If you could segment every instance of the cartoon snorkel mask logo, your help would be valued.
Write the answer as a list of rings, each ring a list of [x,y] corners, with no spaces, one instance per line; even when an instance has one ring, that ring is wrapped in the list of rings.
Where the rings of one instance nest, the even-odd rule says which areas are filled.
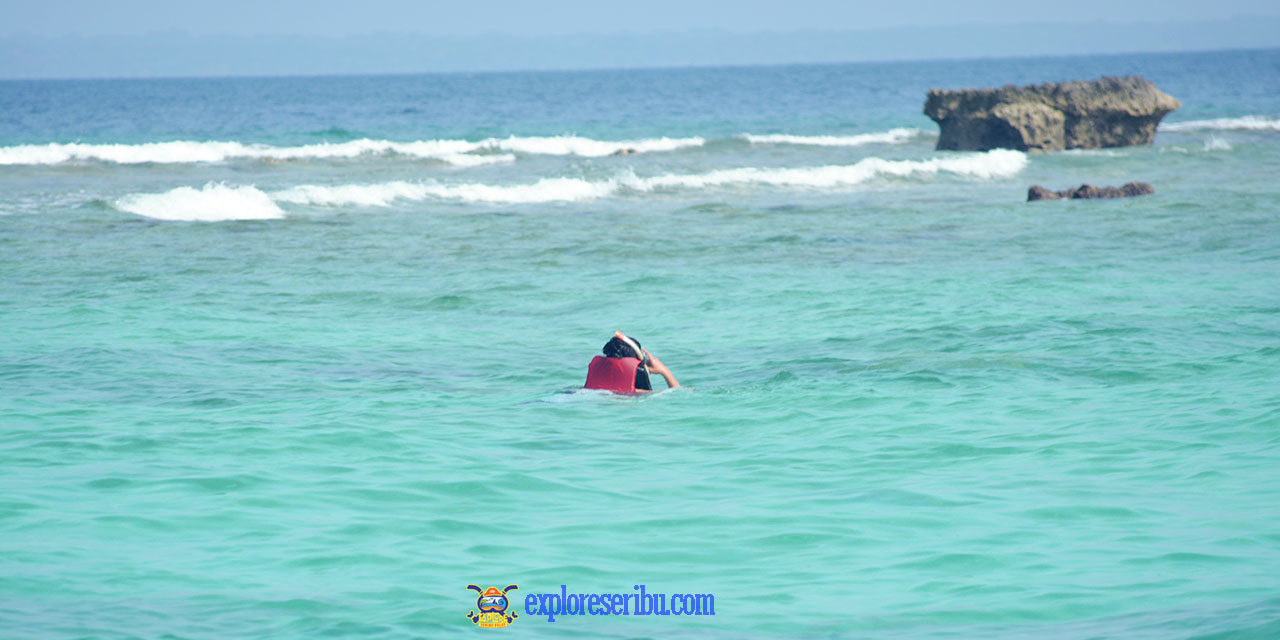
[[[467,589],[476,591],[479,595],[476,602],[479,613],[474,610],[468,612],[467,616],[473,623],[485,628],[498,628],[505,627],[519,617],[517,612],[505,613],[509,605],[506,593],[512,590],[519,589],[517,585],[511,584],[500,590],[492,586],[484,590],[476,585],[468,585]]]

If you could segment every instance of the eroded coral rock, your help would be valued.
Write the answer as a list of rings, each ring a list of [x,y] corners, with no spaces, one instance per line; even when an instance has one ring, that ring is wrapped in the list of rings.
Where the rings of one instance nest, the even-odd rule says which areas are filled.
[[[1181,103],[1140,76],[1105,77],[1098,80],[1040,84],[1021,87],[1010,85],[997,89],[930,90],[923,113],[938,123],[940,129],[937,150],[985,150],[1003,148],[1031,151],[1130,146],[1152,143],[1157,125],[1164,116],[1180,107]]]

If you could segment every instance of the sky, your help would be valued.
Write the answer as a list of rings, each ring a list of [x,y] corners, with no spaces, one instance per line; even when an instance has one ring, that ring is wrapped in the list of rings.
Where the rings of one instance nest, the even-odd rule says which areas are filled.
[[[1070,3],[1047,3],[1022,0],[908,0],[869,3],[828,0],[648,0],[626,3],[603,0],[476,0],[441,2],[406,0],[259,0],[181,1],[169,0],[40,0],[2,0],[4,20],[0,33],[38,35],[134,35],[179,28],[198,35],[222,34],[237,35],[294,34],[325,36],[365,35],[382,31],[454,36],[498,33],[531,36],[666,32],[699,29],[718,29],[737,34],[765,31],[830,30],[863,30],[902,27],[932,27],[980,24],[1188,21],[1214,20],[1242,16],[1280,16],[1280,4],[1274,0],[1074,0]]]
[[[1280,3],[1273,0],[1075,0],[1069,4],[1005,0],[904,0],[869,3],[827,0],[649,0],[627,3],[604,0],[472,0],[443,2],[403,0],[222,0],[217,2],[165,0],[0,0],[0,78],[186,75],[250,75],[699,65],[844,61],[1272,47],[1280,46]]]

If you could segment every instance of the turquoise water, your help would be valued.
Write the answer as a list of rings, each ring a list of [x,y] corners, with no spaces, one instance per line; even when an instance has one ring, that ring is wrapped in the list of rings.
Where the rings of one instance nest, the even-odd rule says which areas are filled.
[[[0,321],[0,634],[7,638],[454,637],[477,633],[604,638],[1272,638],[1280,628],[1280,111],[1280,51],[799,67],[393,77],[0,83]],[[919,113],[926,89],[1089,77],[1140,72],[1183,102],[1150,147],[1046,154],[934,152],[935,127]],[[512,601],[550,591],[714,593],[715,617],[519,617],[508,630],[480,631],[464,616],[476,603],[467,587],[517,584]],[[589,360],[616,328],[634,335],[672,368],[686,388],[638,398],[577,391]],[[1151,181],[1156,195],[1116,201],[1024,203],[1027,185],[1117,184]]]

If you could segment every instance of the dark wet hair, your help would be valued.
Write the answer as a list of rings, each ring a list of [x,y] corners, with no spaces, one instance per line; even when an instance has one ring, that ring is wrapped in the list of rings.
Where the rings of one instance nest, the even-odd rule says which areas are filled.
[[[608,341],[602,349],[602,353],[607,357],[614,358],[621,358],[632,357],[643,361],[645,357],[643,353],[636,353],[626,342],[615,336]],[[634,338],[631,338],[635,343],[637,347],[641,346],[639,341]]]

